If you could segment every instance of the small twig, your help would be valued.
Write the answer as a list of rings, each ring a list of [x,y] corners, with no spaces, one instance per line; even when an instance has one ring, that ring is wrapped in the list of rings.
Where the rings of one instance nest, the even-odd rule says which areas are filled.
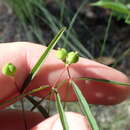
[[[27,87],[31,81],[32,79],[32,74],[30,73],[25,80],[20,90],[20,93],[23,93],[24,89],[27,88]]]
[[[20,101],[22,109],[22,115],[24,124],[25,130],[28,130],[26,118],[25,114],[24,103],[23,99],[20,100]],[[16,88],[19,93],[20,93],[20,91],[16,82],[15,81],[15,80],[13,76],[13,80]]]
[[[71,77],[69,69],[70,65],[67,65],[66,68],[68,73],[69,79],[70,81]]]
[[[45,118],[48,118],[49,116],[48,111],[47,113],[46,109],[44,109],[41,105],[37,104],[40,102],[38,102],[31,97],[30,96],[26,96],[27,99],[35,106],[37,106],[37,108],[42,114]]]
[[[22,98],[20,102],[21,102],[22,109],[22,113],[23,119],[25,130],[28,130],[26,117],[25,112],[24,106],[24,102]]]

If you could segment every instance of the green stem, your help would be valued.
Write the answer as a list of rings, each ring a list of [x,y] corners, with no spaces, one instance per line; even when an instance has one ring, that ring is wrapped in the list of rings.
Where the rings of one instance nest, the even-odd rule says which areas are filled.
[[[104,38],[102,47],[101,48],[100,56],[102,56],[105,50],[107,38],[108,38],[108,33],[110,28],[112,17],[112,13],[111,13],[108,20],[107,28],[106,29]]]

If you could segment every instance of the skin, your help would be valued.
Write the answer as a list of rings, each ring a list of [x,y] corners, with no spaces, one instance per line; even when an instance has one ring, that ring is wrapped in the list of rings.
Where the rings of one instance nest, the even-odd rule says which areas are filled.
[[[71,112],[66,112],[66,117],[68,122],[69,128],[71,130],[81,130],[79,129],[86,130],[93,130],[90,128],[90,124],[89,126],[88,122],[85,117],[77,113]],[[60,122],[60,120],[58,114],[55,115],[49,118],[43,122],[40,123],[36,126],[31,129],[32,130],[37,130],[39,128],[42,130],[62,130],[62,126]],[[50,123],[53,125],[51,126],[46,124],[48,124]]]
[[[24,113],[26,118],[27,128],[29,130],[62,130],[62,126],[60,122],[60,120],[58,114],[55,115],[45,120],[44,119],[40,113],[33,112],[27,111]],[[25,127],[23,120],[22,111],[18,110],[3,110],[5,111],[0,111],[0,128],[3,130],[26,130]],[[72,112],[66,112],[66,115],[70,130],[80,130],[78,129],[87,130],[93,130],[90,127],[89,123],[88,125],[88,120],[83,116],[80,114]]]
[[[0,129],[3,130],[25,130],[25,127],[23,118],[22,113],[23,115],[22,111],[18,110],[3,110],[1,111],[0,112]],[[33,112],[27,111],[26,110],[25,115],[27,124],[27,128],[29,129],[36,125],[45,119],[43,117],[40,113]]]
[[[45,49],[45,47],[43,46],[31,43],[22,42],[19,42],[15,43],[11,43],[1,44],[0,47],[0,70],[2,70],[2,68],[6,63],[10,62],[14,64],[16,66],[17,70],[14,78],[12,78],[8,76],[3,75],[1,71],[0,72],[0,103],[10,99],[16,96],[17,95],[19,95],[19,91],[22,85],[28,74],[42,53]],[[77,85],[79,86],[83,94],[89,103],[94,104],[99,104],[108,105],[117,104],[123,101],[127,98],[130,93],[130,88],[122,86],[106,84],[107,83],[101,83],[93,81],[78,81],[76,80]],[[88,76],[86,77],[100,78],[104,79],[111,80],[128,83],[129,81],[126,75],[116,70],[88,59],[80,58],[78,62],[76,64],[72,64],[70,67],[70,74],[72,78],[83,77]],[[48,85],[53,86],[55,83],[57,79],[59,79],[57,83],[55,84],[57,84],[66,79],[67,81],[68,77],[68,73],[65,69],[63,62],[59,60],[55,57],[55,51],[53,50],[49,55],[45,63],[41,68],[38,74],[37,75],[30,84],[28,88],[24,91],[28,91],[34,88],[38,87],[42,85]],[[77,100],[75,95],[71,86],[68,87],[68,82],[61,86],[58,90],[63,101],[75,101]],[[57,122],[56,124],[56,119],[55,116],[48,119],[46,120],[52,120],[50,121],[46,121],[49,123],[43,123],[43,127],[44,129],[44,125],[50,126],[47,130],[51,129],[52,125],[57,124],[55,127],[60,129],[62,127]],[[48,88],[35,94],[37,96],[41,97],[45,97],[51,90],[52,89]],[[84,118],[83,116],[79,118],[78,118],[74,115],[76,114],[70,113],[68,117],[71,118],[73,117],[75,122],[80,120]],[[0,110],[4,108],[11,104],[5,104],[7,105],[0,106]],[[8,113],[7,116],[5,116],[8,122]],[[72,130],[76,128],[74,124]],[[40,130],[41,127],[35,130]],[[54,100],[54,97],[50,98]],[[85,124],[80,127],[85,126],[86,125]],[[88,126],[88,130],[91,128],[89,127]],[[39,116],[38,118],[42,119]],[[70,94],[68,93],[66,92],[70,92]],[[64,69],[64,74],[63,72]],[[11,128],[14,129],[16,128]],[[87,126],[86,129],[87,130]]]

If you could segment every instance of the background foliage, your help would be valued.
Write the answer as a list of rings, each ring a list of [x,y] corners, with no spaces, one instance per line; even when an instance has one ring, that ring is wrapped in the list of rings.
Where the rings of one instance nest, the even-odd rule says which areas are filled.
[[[64,47],[69,50],[73,50],[78,51],[81,56],[89,58],[117,68],[118,69],[124,72],[130,77],[130,69],[126,69],[130,67],[129,59],[130,53],[130,40],[129,36],[130,32],[130,27],[123,22],[122,18],[119,14],[115,14],[115,16],[111,17],[111,11],[102,8],[96,7],[92,7],[88,4],[95,1],[79,0],[81,1],[75,0],[42,0],[5,0],[8,4],[9,10],[7,15],[10,20],[5,20],[2,16],[0,20],[9,24],[4,25],[6,30],[3,31],[3,37],[0,38],[1,42],[15,41],[19,40],[35,42],[41,44],[48,45],[49,42],[56,33],[62,26],[67,26],[68,30],[64,35],[62,40],[57,47]],[[109,106],[91,105],[91,108],[102,130],[130,130],[129,125],[130,115],[129,108],[129,100],[115,106]],[[69,107],[65,110],[72,110],[79,111],[77,103],[69,103]],[[118,0],[121,2],[128,4],[128,0]],[[19,104],[14,104],[16,105],[10,106],[13,108],[19,107]],[[51,109],[52,113],[56,112],[53,107]],[[31,106],[25,105],[26,109]],[[9,12],[10,10],[10,6],[13,11]],[[47,107],[45,102],[43,106]],[[108,59],[110,61],[108,64]]]

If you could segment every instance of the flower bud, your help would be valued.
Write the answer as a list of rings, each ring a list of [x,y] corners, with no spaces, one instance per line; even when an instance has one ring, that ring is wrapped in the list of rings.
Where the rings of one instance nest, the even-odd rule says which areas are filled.
[[[5,75],[10,76],[14,76],[14,75],[16,71],[16,67],[11,63],[9,63],[5,65],[2,69],[2,73]]]
[[[62,48],[59,48],[56,53],[56,56],[57,58],[63,60],[61,61],[65,61],[67,54],[68,53],[66,49]]]
[[[70,64],[75,63],[79,60],[79,56],[77,52],[71,52],[69,53],[68,54],[66,60],[66,64]]]

